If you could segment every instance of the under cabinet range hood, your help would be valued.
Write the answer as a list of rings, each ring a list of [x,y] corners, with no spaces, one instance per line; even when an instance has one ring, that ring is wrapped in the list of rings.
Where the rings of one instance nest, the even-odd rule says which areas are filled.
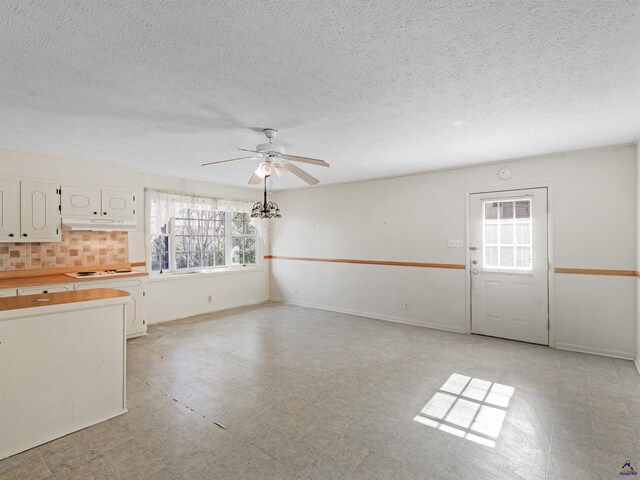
[[[97,218],[62,218],[62,230],[101,231],[131,231],[137,229],[137,223],[135,219],[119,219]]]

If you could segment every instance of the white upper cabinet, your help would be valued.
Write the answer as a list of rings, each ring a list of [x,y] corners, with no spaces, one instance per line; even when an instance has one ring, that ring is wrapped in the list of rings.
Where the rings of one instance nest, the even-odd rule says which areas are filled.
[[[101,215],[101,190],[98,188],[92,188],[69,186],[63,185],[61,189],[61,207],[62,215],[73,217],[79,216],[84,217],[97,217]]]
[[[21,182],[20,195],[20,208],[20,241],[34,241],[41,242],[45,241],[56,242],[60,241],[61,220],[59,186],[53,184],[28,182]]]
[[[114,218],[134,218],[135,216],[136,204],[135,195],[132,191],[114,190],[102,189],[102,216]]]
[[[19,240],[20,234],[20,183],[16,180],[6,180],[0,179],[0,241],[5,242],[14,242]]]

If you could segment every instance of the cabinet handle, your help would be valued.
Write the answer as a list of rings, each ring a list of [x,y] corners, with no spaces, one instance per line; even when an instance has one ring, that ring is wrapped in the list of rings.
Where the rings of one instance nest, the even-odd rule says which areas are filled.
[[[25,233],[21,235],[24,237],[27,237],[29,235]]]
[[[15,234],[11,233],[7,236],[12,237],[14,237],[14,235]]]
[[[47,291],[49,290],[44,290],[43,293],[44,294],[50,293]]]
[[[99,213],[96,211],[94,211],[93,214],[96,215]]]
[[[107,215],[107,212],[103,212],[103,215]]]

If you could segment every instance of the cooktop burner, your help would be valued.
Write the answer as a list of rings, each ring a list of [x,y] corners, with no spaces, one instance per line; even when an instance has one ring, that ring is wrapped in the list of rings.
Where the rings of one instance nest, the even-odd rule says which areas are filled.
[[[74,273],[67,273],[66,275],[74,278],[89,277],[102,276],[106,276],[125,275],[129,274],[138,273],[128,269],[109,269],[102,271],[82,271]]]

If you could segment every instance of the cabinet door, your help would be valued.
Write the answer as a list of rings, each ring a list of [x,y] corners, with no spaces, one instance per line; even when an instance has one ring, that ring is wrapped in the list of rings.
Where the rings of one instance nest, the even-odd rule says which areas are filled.
[[[144,293],[141,288],[127,288],[129,289],[124,289],[130,293],[132,301],[127,307],[126,332],[128,338],[139,336],[146,333],[146,323],[144,319],[144,303],[143,299]]]
[[[20,185],[18,181],[14,180],[4,180],[0,179],[0,242],[10,242],[19,241],[20,231]]]
[[[59,189],[58,185],[43,183],[21,182],[21,226],[20,241],[46,241],[59,242],[61,225]]]
[[[92,217],[101,215],[101,193],[99,188],[90,188],[66,186],[61,186],[61,208],[63,216]]]
[[[145,295],[143,288],[138,280],[108,281],[97,280],[75,284],[74,290],[83,290],[95,288],[112,288],[125,291],[129,293],[131,297],[131,302],[127,305],[126,324],[126,331],[127,339],[145,334],[147,329],[145,318],[145,311],[144,307]]]
[[[134,192],[118,190],[107,190],[103,189],[101,192],[102,200],[102,216],[114,218],[135,218],[135,197]]]

